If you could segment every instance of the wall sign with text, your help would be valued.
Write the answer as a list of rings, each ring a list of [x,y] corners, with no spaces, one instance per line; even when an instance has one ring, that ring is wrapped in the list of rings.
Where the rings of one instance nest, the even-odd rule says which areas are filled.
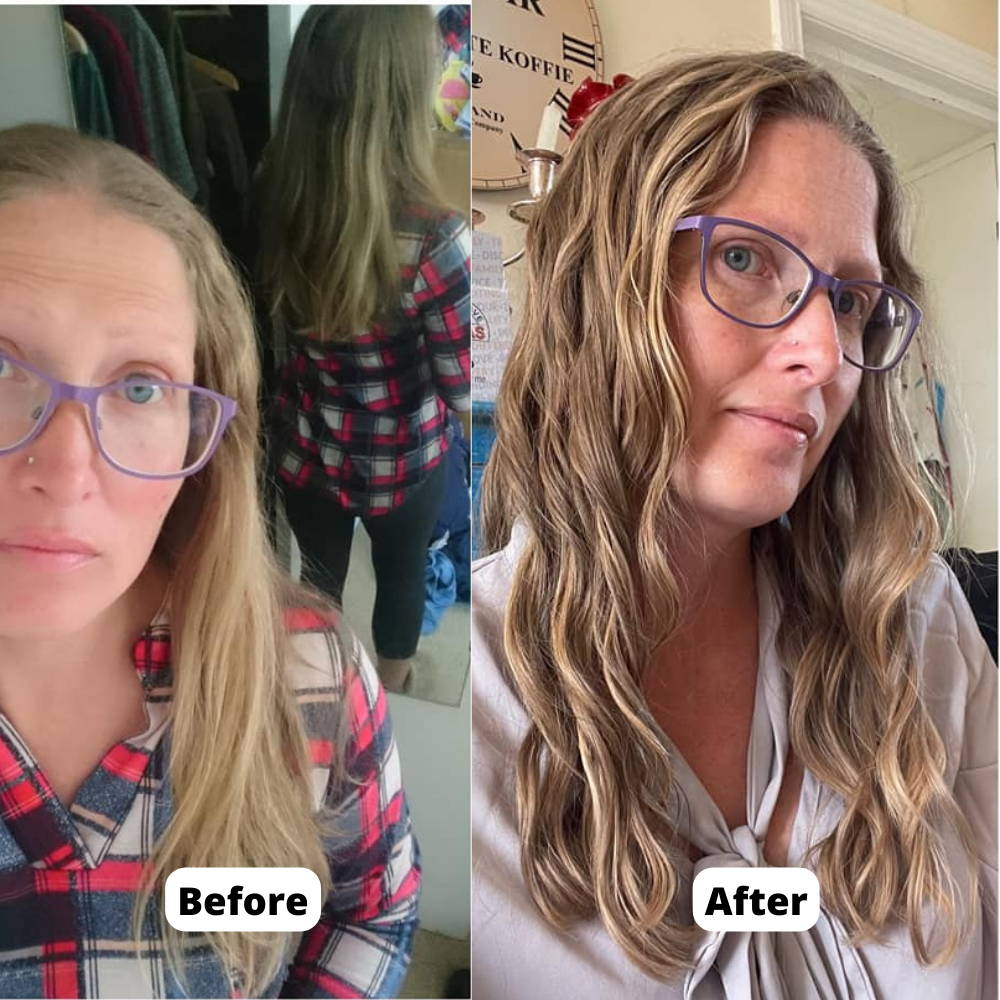
[[[603,78],[603,51],[598,23],[592,0],[477,0],[473,22],[472,49],[472,186],[478,190],[517,188],[526,184],[526,174],[516,158],[517,151],[534,145],[545,105],[554,102],[566,113],[571,94],[585,77]],[[563,151],[570,130],[563,119],[557,150]]]

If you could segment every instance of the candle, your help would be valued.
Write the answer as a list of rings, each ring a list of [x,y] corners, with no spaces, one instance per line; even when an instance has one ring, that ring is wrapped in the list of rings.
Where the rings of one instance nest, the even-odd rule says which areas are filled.
[[[551,102],[545,106],[535,145],[536,148],[554,151],[562,118],[562,109],[557,105]]]

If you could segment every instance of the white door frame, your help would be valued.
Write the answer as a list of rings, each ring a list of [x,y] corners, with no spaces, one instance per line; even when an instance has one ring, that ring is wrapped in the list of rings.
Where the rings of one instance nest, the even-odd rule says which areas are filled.
[[[909,97],[968,121],[990,125],[997,122],[997,60],[989,54],[869,0],[771,0],[772,42],[776,48],[830,60],[847,68],[879,78],[905,92]]]

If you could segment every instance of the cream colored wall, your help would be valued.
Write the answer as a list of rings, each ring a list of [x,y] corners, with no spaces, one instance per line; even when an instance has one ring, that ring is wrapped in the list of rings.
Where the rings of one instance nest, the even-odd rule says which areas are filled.
[[[997,54],[997,0],[921,0],[872,0],[879,5],[905,15],[926,26],[939,31],[967,44],[992,54]]]
[[[771,47],[771,20],[769,0],[674,0],[667,3],[651,3],[647,0],[594,0],[604,48],[604,78],[610,80],[614,74],[622,72],[637,75],[673,55],[734,48],[759,49]],[[502,237],[505,253],[509,255],[523,244],[524,227],[506,216],[509,202],[527,197],[525,188],[504,192],[472,192],[472,205],[485,213],[488,219],[478,228]],[[516,320],[523,293],[524,265],[522,260],[506,270]]]
[[[66,66],[60,14],[57,7],[28,5],[18,6],[0,5],[0,129],[28,122],[42,122],[75,128],[75,118]]]
[[[958,513],[957,536],[959,544],[981,551],[997,548],[997,332],[996,147],[991,141],[916,171],[907,184],[915,201],[914,260],[928,278],[928,318],[939,339],[946,367],[938,374],[945,387],[944,437],[951,461]],[[971,454],[966,452],[961,422],[970,438]]]

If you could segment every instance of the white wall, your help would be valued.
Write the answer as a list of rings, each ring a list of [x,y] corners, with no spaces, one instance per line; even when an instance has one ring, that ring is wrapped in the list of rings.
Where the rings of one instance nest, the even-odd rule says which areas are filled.
[[[420,921],[423,928],[457,938],[468,937],[469,930],[470,886],[470,688],[467,677],[460,706],[452,707],[392,694],[387,695],[400,754],[403,781],[412,815],[414,828],[421,849],[424,881],[420,910]]]
[[[997,0],[904,0],[873,0],[877,4],[902,14],[922,24],[989,53],[997,53]]]
[[[2,5],[0,11],[0,129],[28,122],[39,122],[76,127],[65,61],[60,10],[58,6],[14,6]]]
[[[915,171],[908,182],[916,203],[913,250],[916,264],[928,277],[928,320],[942,346],[946,365],[938,375],[946,388],[944,436],[951,460],[958,511],[958,543],[981,551],[997,549],[997,278],[996,145],[992,140],[975,144]],[[972,454],[967,454],[955,416],[963,413],[971,438]]]

